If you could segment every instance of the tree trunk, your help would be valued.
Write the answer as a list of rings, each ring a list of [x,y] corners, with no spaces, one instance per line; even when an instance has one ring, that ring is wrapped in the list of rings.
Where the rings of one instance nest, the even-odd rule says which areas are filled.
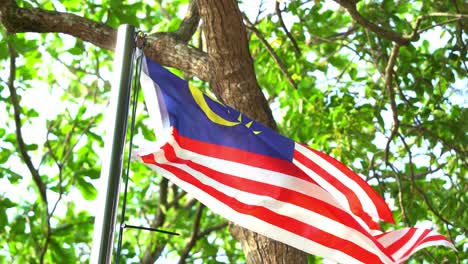
[[[203,28],[206,38],[209,66],[212,76],[211,86],[215,94],[227,104],[246,114],[255,120],[276,130],[276,126],[270,108],[257,82],[254,71],[253,63],[248,46],[246,30],[242,20],[242,16],[235,0],[199,0],[200,13],[203,20]],[[306,254],[296,249],[274,240],[265,237],[243,228],[235,225],[231,225],[230,231],[234,238],[240,241],[247,259],[247,263],[306,263]]]

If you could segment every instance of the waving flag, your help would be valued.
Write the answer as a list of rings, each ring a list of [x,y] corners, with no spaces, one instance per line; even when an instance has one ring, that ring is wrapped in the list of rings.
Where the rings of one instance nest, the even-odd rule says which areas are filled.
[[[256,122],[232,108],[223,104],[191,87],[186,82],[146,57],[143,67],[141,82],[151,121],[155,126],[159,146],[137,152],[140,160],[189,193],[212,210],[239,225],[312,254],[332,259],[344,263],[398,263],[420,248],[436,243],[452,246],[445,238],[429,230],[410,229],[384,233],[379,229],[378,220],[394,222],[391,212],[382,198],[360,177],[340,162],[325,154],[297,143]]]

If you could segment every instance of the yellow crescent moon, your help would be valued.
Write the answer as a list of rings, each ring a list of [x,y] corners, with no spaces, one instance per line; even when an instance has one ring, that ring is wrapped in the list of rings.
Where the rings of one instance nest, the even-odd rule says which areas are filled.
[[[205,100],[204,95],[199,89],[189,86],[189,89],[195,101],[202,111],[205,113],[209,120],[220,125],[227,126],[234,126],[242,123],[240,122],[233,122],[225,119],[217,114],[210,108]]]

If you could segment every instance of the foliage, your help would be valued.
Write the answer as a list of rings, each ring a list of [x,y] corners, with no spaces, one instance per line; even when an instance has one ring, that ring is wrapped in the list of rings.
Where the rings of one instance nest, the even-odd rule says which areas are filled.
[[[455,19],[453,15],[466,12],[463,1],[360,1],[356,7],[360,14],[383,29],[392,30],[407,36],[412,34],[418,21],[419,38],[401,46],[359,24],[338,3],[327,1],[292,1],[279,4],[281,19],[275,9],[275,1],[265,1],[259,7],[250,3],[241,4],[241,11],[247,12],[251,51],[258,81],[267,97],[281,132],[287,136],[333,155],[367,178],[392,206],[398,226],[429,225],[453,240],[459,251],[431,247],[412,258],[412,262],[453,263],[468,260],[467,246],[468,201],[467,170],[468,136],[466,33],[467,20]],[[0,123],[0,263],[85,263],[89,261],[95,210],[92,202],[103,188],[98,186],[105,118],[103,114],[109,96],[112,53],[76,38],[60,34],[29,33],[12,35],[0,26],[0,118],[5,121]],[[149,251],[157,252],[160,261],[181,262],[226,263],[243,263],[245,259],[238,243],[230,237],[226,221],[200,205],[176,187],[139,164],[131,164],[126,223],[160,228],[180,232],[178,237],[132,229],[125,229],[122,258],[125,263],[139,263]],[[175,31],[182,20],[188,1],[153,1],[149,4],[132,1],[64,1],[26,0],[17,2],[18,6],[70,12],[114,27],[124,23],[134,24],[146,32]],[[154,139],[144,108],[140,103],[136,126],[135,147],[145,146],[141,138]],[[20,103],[16,110],[9,84],[12,79]],[[206,88],[207,84],[187,75],[195,86]],[[193,46],[201,46],[199,30],[192,39]],[[21,112],[19,125],[23,135],[17,135],[16,111]],[[47,201],[40,194],[41,182],[47,189]],[[309,263],[321,263],[320,259],[310,256]],[[21,148],[25,148],[28,158],[21,154]],[[16,56],[14,68],[9,62]],[[29,158],[33,167],[26,166]]]

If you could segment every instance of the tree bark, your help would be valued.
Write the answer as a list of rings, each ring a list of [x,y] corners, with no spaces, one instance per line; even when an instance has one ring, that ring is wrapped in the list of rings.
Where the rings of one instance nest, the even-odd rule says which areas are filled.
[[[248,46],[246,30],[242,20],[242,16],[235,0],[198,0],[199,8],[203,23],[203,28],[206,38],[209,65],[212,75],[211,87],[216,95],[227,104],[248,115],[256,120],[276,130],[276,125],[266,99],[257,83],[252,60]],[[307,263],[306,254],[299,250],[263,236],[236,225],[230,224],[230,231],[234,238],[240,241],[248,263]]]

